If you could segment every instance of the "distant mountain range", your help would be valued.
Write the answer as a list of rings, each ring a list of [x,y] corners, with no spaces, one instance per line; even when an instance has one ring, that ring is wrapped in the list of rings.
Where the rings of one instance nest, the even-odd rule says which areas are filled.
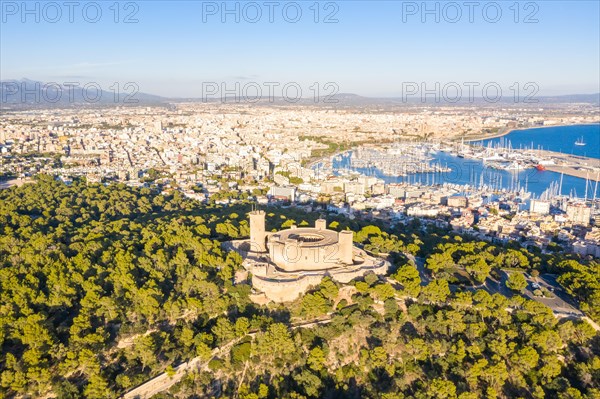
[[[135,85],[116,87],[101,87],[96,84],[89,84],[85,86],[65,86],[61,84],[44,82],[26,79],[0,81],[0,108],[8,109],[65,107],[76,106],[100,106],[104,107],[112,105],[130,106],[143,105],[154,105],[185,102],[204,102],[216,103],[221,100],[216,96],[207,100],[200,98],[172,98],[139,92]],[[465,97],[453,104],[442,99],[437,100],[430,94],[423,103],[418,94],[404,99],[400,97],[388,97],[382,98],[366,97],[350,93],[339,93],[331,97],[322,97],[316,100],[312,98],[303,98],[293,103],[281,97],[272,99],[264,98],[255,103],[262,105],[310,105],[330,107],[388,107],[428,105],[433,106],[437,105],[441,106],[464,105],[493,106],[497,104],[509,105],[515,102],[512,95],[505,96],[495,103],[477,97],[471,101]],[[559,104],[582,104],[600,105],[600,93],[594,94],[578,94],[554,96],[535,96],[536,103],[518,103],[527,106]],[[228,98],[227,103],[234,103],[234,99]]]
[[[466,96],[455,103],[447,102],[443,98],[436,100],[432,95],[428,95],[424,102],[419,95],[409,96],[405,99],[401,97],[366,97],[354,94],[345,93],[341,93],[333,97],[341,103],[345,104],[366,105],[398,105],[405,104],[416,105],[421,104],[447,106],[455,105],[463,105],[471,103],[476,105],[511,104],[523,104],[527,105],[544,104],[570,104],[582,103],[596,105],[600,105],[600,93],[590,94],[577,94],[554,96],[534,96],[531,98],[537,102],[525,101],[525,98],[521,98],[519,103],[515,103],[514,98],[510,95],[502,97],[497,103],[492,102],[480,97],[474,98],[470,101]]]
[[[593,94],[576,94],[570,95],[550,96],[540,97],[540,101],[547,103],[581,103],[600,104],[600,93]]]
[[[86,105],[95,106],[154,104],[167,102],[164,97],[138,92],[137,85],[133,84],[120,86],[103,87],[93,82],[82,85],[70,85],[66,82],[60,83],[35,81],[27,79],[7,80],[0,81],[0,105],[4,108],[66,107]]]

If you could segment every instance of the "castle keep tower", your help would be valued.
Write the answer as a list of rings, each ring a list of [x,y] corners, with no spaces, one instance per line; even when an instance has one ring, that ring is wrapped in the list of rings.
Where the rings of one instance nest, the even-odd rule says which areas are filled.
[[[253,252],[266,252],[265,239],[266,239],[265,228],[265,211],[261,210],[255,210],[250,212],[250,250]]]
[[[339,258],[342,263],[349,265],[353,265],[353,232],[349,230],[345,230],[338,233],[339,253]]]

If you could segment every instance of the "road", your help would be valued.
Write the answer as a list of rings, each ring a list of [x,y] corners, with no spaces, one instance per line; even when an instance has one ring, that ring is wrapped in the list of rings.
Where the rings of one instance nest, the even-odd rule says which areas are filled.
[[[498,293],[509,298],[516,294],[506,286],[506,282],[508,278],[507,272],[501,270],[501,279],[497,280],[490,276],[486,279],[484,283],[477,286],[473,286],[468,288],[469,291],[474,292],[478,290],[482,289],[486,291],[492,295]]]
[[[576,317],[580,318],[585,315],[578,309],[577,305],[556,281],[556,276],[546,274],[536,278],[525,275],[528,284],[523,294],[524,297],[542,303],[550,308],[557,317]],[[481,288],[492,295],[498,293],[509,298],[517,294],[506,286],[506,282],[511,271],[500,270],[501,279],[497,280],[492,277],[488,277],[482,285],[466,288],[473,293]],[[547,291],[552,293],[552,297],[548,298],[536,296],[532,293],[535,291],[534,284],[538,284],[540,288],[545,288]]]
[[[577,317],[579,318],[584,317],[584,313],[579,310],[575,302],[556,281],[556,276],[548,274],[543,274],[537,278],[527,277],[528,285],[525,291],[525,296],[542,303],[551,308],[556,315],[562,317]],[[533,286],[535,283],[553,294],[551,298],[537,297],[532,292],[536,290]]]
[[[556,280],[557,276],[550,274],[543,274],[536,278],[527,275],[525,276],[528,284],[523,294],[526,298],[539,302],[549,307],[557,318],[576,318],[586,320],[596,331],[600,331],[600,326],[587,317],[578,307],[577,303],[567,294],[563,288]],[[480,289],[485,290],[492,295],[498,293],[510,299],[515,293],[506,286],[506,281],[510,272],[506,270],[500,270],[501,277],[499,281],[489,276],[484,283],[478,286],[474,286],[467,288],[469,291],[474,292]],[[418,270],[421,279],[422,285],[427,285],[430,280],[429,274],[426,270],[425,265],[425,259],[404,253],[408,258],[414,262]],[[553,294],[550,298],[541,297],[533,295],[534,287],[534,283],[545,289]]]
[[[190,371],[200,368],[203,364],[209,362],[202,362],[200,358],[196,357],[187,362],[181,364],[174,368],[175,372],[171,377],[167,373],[163,373],[139,386],[125,394],[122,398],[125,399],[146,399],[151,397],[170,388],[178,382]],[[229,349],[240,340],[239,339],[230,342],[227,344],[221,347],[213,349],[210,360],[217,356],[224,351]]]
[[[425,259],[421,257],[416,257],[413,255],[408,253],[404,253],[405,256],[414,263],[419,273],[419,276],[421,280],[421,285],[423,286],[428,285],[431,279],[425,267]]]
[[[232,341],[220,347],[213,349],[210,359],[206,361],[202,361],[200,357],[194,358],[187,362],[181,364],[174,368],[175,372],[171,377],[163,373],[128,392],[121,397],[124,399],[147,399],[170,388],[177,383],[189,372],[203,368],[207,365],[209,361],[227,351],[243,338],[256,335],[256,332],[251,332],[245,336]],[[313,320],[297,323],[291,326],[291,329],[304,328],[311,328],[318,325],[327,324],[331,322],[331,313],[329,313],[326,318]]]

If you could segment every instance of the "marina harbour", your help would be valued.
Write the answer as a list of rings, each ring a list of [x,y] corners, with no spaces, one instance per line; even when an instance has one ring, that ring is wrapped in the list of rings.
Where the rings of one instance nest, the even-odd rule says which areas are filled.
[[[538,198],[549,198],[560,195],[576,198],[596,199],[600,194],[595,171],[591,168],[585,171],[587,179],[549,170],[554,162],[548,154],[554,154],[534,150],[527,152],[500,147],[496,144],[488,143],[488,147],[461,143],[454,145],[444,145],[440,143],[397,143],[387,148],[363,147],[338,154],[329,161],[318,163],[316,169],[317,173],[328,173],[338,176],[364,175],[380,178],[386,183],[403,183],[423,185],[450,185],[461,186],[466,191],[476,189],[517,192],[527,192]]]
[[[555,126],[515,130],[503,136],[474,143],[472,144],[480,144],[486,148],[488,145],[517,148],[532,148],[532,145],[536,149],[550,151],[579,156],[600,159],[600,124],[588,124],[586,125]]]

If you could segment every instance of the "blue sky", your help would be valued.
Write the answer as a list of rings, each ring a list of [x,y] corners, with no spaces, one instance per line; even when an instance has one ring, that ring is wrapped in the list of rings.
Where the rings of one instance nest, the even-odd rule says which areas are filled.
[[[382,1],[353,1],[319,2],[319,23],[314,22],[314,1],[297,1],[303,14],[297,23],[286,22],[295,17],[295,5],[277,0],[271,23],[265,1],[256,1],[263,15],[256,24],[244,19],[243,8],[247,1],[238,3],[240,22],[230,13],[222,23],[222,2],[182,1],[137,1],[136,23],[122,23],[125,16],[136,9],[124,2],[119,3],[118,23],[114,22],[113,1],[98,1],[103,14],[95,24],[84,20],[82,9],[88,2],[82,1],[69,22],[68,8],[61,6],[62,15],[56,24],[49,22],[56,14],[50,6],[43,12],[44,1],[39,4],[40,23],[34,20],[35,14],[22,15],[21,2],[2,1],[2,18],[0,28],[0,79],[28,78],[45,81],[97,82],[105,89],[113,83],[137,82],[140,91],[167,96],[198,96],[203,82],[232,83],[237,82],[297,82],[304,88],[316,81],[321,87],[328,82],[336,82],[340,92],[372,96],[400,96],[404,82],[433,83],[497,82],[503,87],[535,81],[542,95],[600,92],[600,10],[598,1],[556,1],[516,2],[519,13],[515,24],[515,1],[481,2],[473,9],[473,22],[469,22],[469,9],[462,0],[456,2],[463,15],[454,24],[447,19],[456,18],[455,10],[444,2],[428,2],[427,7],[432,10],[438,4],[440,21],[436,23],[434,14],[422,15],[422,2]],[[334,11],[338,23],[323,23],[325,16]],[[503,13],[494,24],[496,3]],[[537,22],[524,23],[526,16],[532,13]],[[248,5],[246,17],[254,18],[254,9]],[[94,19],[94,8],[89,5],[87,17]],[[236,2],[228,2],[228,7],[233,9]],[[35,1],[27,4],[33,10]]]

